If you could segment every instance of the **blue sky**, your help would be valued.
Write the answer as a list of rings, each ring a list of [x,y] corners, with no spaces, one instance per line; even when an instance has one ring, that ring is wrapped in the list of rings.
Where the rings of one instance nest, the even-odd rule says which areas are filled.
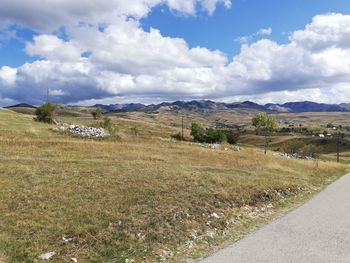
[[[313,100],[332,103],[347,102],[347,96],[337,96],[345,93],[350,95],[350,80],[345,76],[350,75],[350,33],[350,5],[348,0],[286,0],[282,1],[240,0],[136,0],[132,2],[124,0],[93,0],[59,1],[49,0],[43,3],[39,0],[24,2],[20,0],[3,0],[0,14],[0,105],[16,102],[41,103],[48,86],[57,101],[64,103],[84,103],[143,102],[147,103],[180,99],[208,99],[228,101],[249,100],[260,102],[283,102],[293,100]]]
[[[309,1],[301,0],[285,0],[281,1],[275,0],[269,0],[265,1],[257,0],[234,0],[231,10],[219,5],[214,15],[209,16],[204,12],[200,12],[195,16],[186,15],[170,10],[166,5],[160,5],[154,8],[150,14],[145,18],[141,20],[142,28],[147,31],[151,27],[159,29],[164,36],[177,37],[184,38],[191,47],[199,46],[203,46],[213,50],[218,49],[224,52],[231,58],[239,52],[240,48],[240,43],[235,40],[239,37],[252,35],[262,28],[272,28],[273,32],[269,38],[283,44],[288,41],[288,33],[304,27],[315,15],[319,14],[335,12],[336,13],[350,13],[350,3],[346,0],[313,0]],[[25,47],[25,41],[30,41],[35,33],[34,31],[26,28],[17,28],[17,34],[21,39],[17,40],[1,41],[0,54],[0,66],[7,65],[16,67],[21,65],[26,62],[31,62],[37,59],[27,55],[24,51]]]
[[[296,29],[300,29],[310,22],[315,15],[326,13],[350,13],[350,4],[348,0],[252,0],[234,0],[232,8],[228,10],[222,6],[218,7],[214,15],[209,17],[204,13],[199,14],[195,17],[190,17],[182,15],[176,15],[167,8],[163,6],[156,7],[146,18],[141,21],[144,29],[148,30],[151,26],[161,30],[163,36],[180,37],[185,38],[191,47],[200,46],[221,50],[231,57],[237,54],[240,48],[240,44],[234,40],[238,37],[252,35],[262,28],[272,28],[273,32],[270,38],[280,43],[284,43],[288,41],[288,34]]]

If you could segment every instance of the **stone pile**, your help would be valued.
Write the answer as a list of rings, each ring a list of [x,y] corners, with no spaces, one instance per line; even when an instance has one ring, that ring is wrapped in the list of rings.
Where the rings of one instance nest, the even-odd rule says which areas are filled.
[[[292,154],[288,153],[284,153],[278,152],[273,154],[275,155],[273,156],[280,157],[288,158],[301,159],[310,160],[314,160],[316,159],[310,156],[304,156],[297,153]]]
[[[216,144],[214,143],[212,144],[208,143],[204,143],[200,145],[204,146],[203,147],[215,150],[221,149],[219,148],[221,147],[220,144]]]
[[[103,138],[109,136],[108,132],[104,131],[106,130],[102,128],[97,128],[84,126],[80,125],[69,125],[65,123],[60,122],[56,124],[58,127],[53,130],[58,131],[66,131],[76,136],[87,138]]]

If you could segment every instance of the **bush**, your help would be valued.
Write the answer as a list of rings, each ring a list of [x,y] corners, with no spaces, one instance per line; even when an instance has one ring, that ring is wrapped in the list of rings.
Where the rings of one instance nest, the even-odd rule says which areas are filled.
[[[201,125],[196,123],[192,123],[191,128],[191,136],[193,136],[194,140],[194,141],[204,143],[220,143],[226,140],[226,136],[224,132],[216,129],[210,128],[206,131],[204,129]]]
[[[181,141],[182,140],[182,136],[181,132],[179,132],[170,136],[173,137],[171,138]]]
[[[131,127],[129,130],[131,135],[136,136],[140,135],[139,134],[139,131],[137,127],[138,126],[133,126],[135,127]]]
[[[305,145],[303,140],[297,139],[295,140],[290,140],[282,144],[281,149],[284,153],[292,154],[297,153],[299,153],[299,149],[300,149]]]
[[[91,114],[95,120],[103,118],[102,117],[103,113],[101,109],[99,108],[95,108],[97,109],[93,109],[91,112]]]
[[[191,136],[193,136],[194,140],[194,141],[201,142],[205,142],[205,131],[200,124],[196,123],[192,123],[191,128]]]
[[[210,143],[220,143],[226,141],[226,136],[224,132],[223,131],[211,128],[210,128],[206,131],[205,138],[205,142]]]
[[[40,122],[49,123],[53,123],[54,121],[54,115],[55,107],[53,104],[49,103],[46,103],[41,106],[37,108],[35,112],[36,116],[36,120]]]
[[[101,127],[107,130],[111,130],[112,126],[112,122],[110,118],[106,117],[104,117],[102,121],[100,123],[100,127]]]
[[[235,144],[237,143],[240,136],[239,132],[232,130],[228,130],[224,133],[226,134],[227,142],[230,144]]]
[[[299,149],[298,153],[302,155],[303,156],[307,156],[315,158],[319,157],[319,153],[321,150],[320,148],[314,145],[308,144]]]

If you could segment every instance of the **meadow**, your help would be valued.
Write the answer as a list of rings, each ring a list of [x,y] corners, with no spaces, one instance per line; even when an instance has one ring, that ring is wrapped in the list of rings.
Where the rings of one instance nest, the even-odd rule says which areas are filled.
[[[239,151],[233,146],[225,145],[219,150],[208,149],[196,143],[175,141],[170,136],[180,131],[177,127],[156,122],[113,117],[113,137],[101,140],[84,139],[52,131],[54,126],[33,121],[32,116],[0,109],[0,262],[40,262],[39,255],[46,252],[56,252],[50,262],[73,262],[72,258],[80,262],[184,262],[205,256],[228,243],[236,240],[263,224],[306,200],[345,173],[348,166],[329,161],[312,161],[277,158],[270,153],[265,156],[260,148],[244,147]],[[91,118],[79,119],[72,117],[62,117],[66,122],[90,125],[95,124]]]

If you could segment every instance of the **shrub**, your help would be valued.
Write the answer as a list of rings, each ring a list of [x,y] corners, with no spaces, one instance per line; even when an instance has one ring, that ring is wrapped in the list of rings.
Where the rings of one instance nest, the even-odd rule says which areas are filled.
[[[104,117],[102,121],[100,123],[100,127],[104,128],[105,129],[110,131],[112,127],[112,122],[110,118],[106,117]]]
[[[201,125],[197,123],[192,123],[191,128],[191,136],[193,136],[194,140],[194,141],[201,142],[205,142],[205,131]]]
[[[220,143],[226,141],[226,136],[224,132],[223,131],[211,128],[210,128],[206,131],[205,138],[205,142],[210,143]]]
[[[40,122],[49,123],[53,123],[54,121],[54,115],[55,107],[53,104],[49,103],[46,103],[41,106],[37,108],[35,112],[36,116],[36,120]]]
[[[281,149],[284,153],[295,154],[293,153],[298,153],[299,149],[303,147],[304,145],[304,144],[303,140],[302,140],[296,139],[298,140],[290,140],[282,144]]]
[[[237,143],[240,136],[239,132],[232,130],[228,130],[224,133],[226,134],[227,142],[230,144],[235,144]]]
[[[314,145],[308,144],[299,149],[298,153],[302,155],[303,156],[309,156],[315,158],[319,157],[319,154],[318,154],[321,150],[320,148]]]
[[[182,136],[181,132],[177,132],[179,133],[173,134],[171,136],[172,138],[180,141],[182,140]]]
[[[135,126],[133,128],[132,126],[129,130],[131,134],[131,135],[136,136],[138,136],[139,132],[138,128]]]
[[[226,140],[226,136],[224,132],[216,129],[210,128],[206,131],[200,124],[196,123],[192,123],[191,128],[191,136],[193,136],[194,141],[204,143],[202,142],[211,143],[220,143]]]
[[[103,113],[101,109],[99,108],[95,108],[97,109],[93,109],[91,112],[91,114],[95,120],[103,118],[102,117]]]

